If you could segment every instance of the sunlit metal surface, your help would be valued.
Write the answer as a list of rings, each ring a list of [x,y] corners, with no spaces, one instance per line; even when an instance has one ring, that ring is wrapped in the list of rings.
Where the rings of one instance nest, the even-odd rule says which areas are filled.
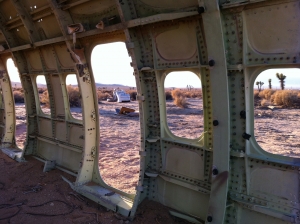
[[[300,18],[299,1],[283,0],[148,0],[29,0],[21,1],[0,0],[0,83],[4,102],[0,108],[0,119],[1,147],[3,152],[18,161],[24,160],[24,155],[32,155],[45,162],[45,171],[54,166],[76,176],[76,182],[72,183],[65,179],[75,191],[112,210],[133,218],[138,205],[145,198],[157,201],[173,209],[172,214],[194,222],[218,223],[299,223],[299,159],[275,155],[262,150],[254,138],[253,85],[258,73],[270,68],[299,68],[299,24]],[[140,157],[140,172],[135,194],[128,194],[105,184],[100,175],[98,163],[99,147],[99,117],[94,77],[91,65],[91,52],[96,45],[124,41],[132,60],[138,93],[141,133],[135,137],[141,140]],[[171,133],[167,125],[164,89],[164,77],[172,71],[191,71],[201,77],[204,111],[204,131],[198,139],[189,139],[177,137]],[[8,58],[13,58],[18,69],[25,94],[27,117],[27,139],[24,149],[18,149],[15,143],[15,111],[11,85],[6,65]],[[65,76],[75,73],[81,90],[83,115],[81,122],[71,116],[67,99]],[[39,106],[39,98],[35,80],[37,75],[45,75],[49,95],[51,115],[44,115]],[[113,196],[106,195],[113,191]]]

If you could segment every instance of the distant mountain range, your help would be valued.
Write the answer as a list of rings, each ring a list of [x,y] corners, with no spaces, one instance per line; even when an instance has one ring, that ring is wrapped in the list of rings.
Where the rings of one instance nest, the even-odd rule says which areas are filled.
[[[127,86],[119,84],[106,84],[96,83],[96,87],[99,88],[105,88],[109,89],[114,88],[124,88],[126,89],[131,87],[129,86]],[[12,83],[12,87],[20,88],[21,87],[21,83],[19,82],[10,82]],[[38,82],[38,87],[40,88],[44,88],[47,86],[44,84],[39,84]],[[75,86],[77,85],[73,85],[71,86]]]

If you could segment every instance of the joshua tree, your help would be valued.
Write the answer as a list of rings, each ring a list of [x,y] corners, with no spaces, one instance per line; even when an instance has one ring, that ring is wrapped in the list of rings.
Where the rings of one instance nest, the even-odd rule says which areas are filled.
[[[188,92],[189,90],[190,92],[193,88],[193,86],[189,85],[187,85]]]
[[[268,78],[269,85],[269,89],[272,89],[271,81],[273,80],[269,79]]]
[[[261,91],[261,87],[262,87],[264,83],[260,81],[257,81],[256,84],[258,87],[258,91],[260,92]]]
[[[282,90],[284,90],[285,83],[284,85],[285,82],[284,79],[287,77],[281,73],[282,74],[276,73],[276,76],[279,80],[281,87]]]

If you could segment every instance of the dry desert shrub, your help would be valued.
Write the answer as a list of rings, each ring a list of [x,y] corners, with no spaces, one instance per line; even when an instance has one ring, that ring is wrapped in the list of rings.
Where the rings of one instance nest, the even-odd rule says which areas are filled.
[[[137,92],[136,90],[127,90],[126,93],[129,94],[130,94],[130,99],[132,100],[136,100]]]
[[[113,96],[113,90],[102,89],[98,88],[97,91],[98,103],[99,103],[103,100],[107,100],[108,98],[112,98]]]
[[[262,90],[262,91],[258,93],[258,96],[263,99],[270,100],[272,95],[275,93],[275,90],[269,89],[266,89]]]
[[[174,89],[176,90],[172,90],[171,94],[173,99],[174,99],[174,104],[179,107],[182,108],[187,108],[188,103],[187,103],[185,95],[184,95],[180,89]]]
[[[267,106],[269,104],[267,99],[262,99],[260,103],[262,107],[263,106]]]
[[[23,91],[22,91],[15,89],[14,91],[13,89],[13,94],[15,103],[24,103],[24,95]]]
[[[47,90],[46,90],[41,94],[40,95],[40,103],[45,105],[45,107],[50,108],[49,95]]]
[[[112,97],[112,94],[111,94],[106,91],[101,90],[97,90],[97,93],[98,103],[103,100],[107,100],[107,99]]]
[[[166,100],[173,100],[172,96],[171,91],[165,91],[165,94]]]
[[[81,107],[81,95],[78,87],[72,87],[70,84],[68,87],[67,85],[67,90],[69,97],[70,108],[71,107]]]
[[[202,98],[202,90],[194,89],[190,91],[185,91],[182,93],[186,96],[184,97],[191,98]]]
[[[46,90],[47,92],[47,88],[38,88],[38,93],[41,94],[45,92]]]
[[[258,90],[254,90],[254,99],[259,99],[259,91]]]
[[[289,106],[294,106],[298,101],[298,91],[286,90],[278,90],[271,96],[271,100],[274,104],[282,106],[291,107]]]

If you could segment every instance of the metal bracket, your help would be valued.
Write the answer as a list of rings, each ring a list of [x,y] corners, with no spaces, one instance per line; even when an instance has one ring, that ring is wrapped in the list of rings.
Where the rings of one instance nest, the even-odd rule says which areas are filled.
[[[136,186],[136,190],[142,192],[144,190],[143,186]]]
[[[150,137],[145,140],[148,142],[153,143],[157,142],[160,138],[157,136],[153,136],[155,137]]]
[[[145,101],[145,97],[141,95],[136,95],[136,100],[140,102],[144,102]]]
[[[135,47],[133,42],[126,42],[126,45],[127,49],[133,49]]]
[[[145,151],[139,151],[139,155],[142,156],[146,156],[147,154],[147,152]]]
[[[44,167],[43,172],[47,172],[55,168],[56,164],[56,161],[45,161],[45,163]]]

